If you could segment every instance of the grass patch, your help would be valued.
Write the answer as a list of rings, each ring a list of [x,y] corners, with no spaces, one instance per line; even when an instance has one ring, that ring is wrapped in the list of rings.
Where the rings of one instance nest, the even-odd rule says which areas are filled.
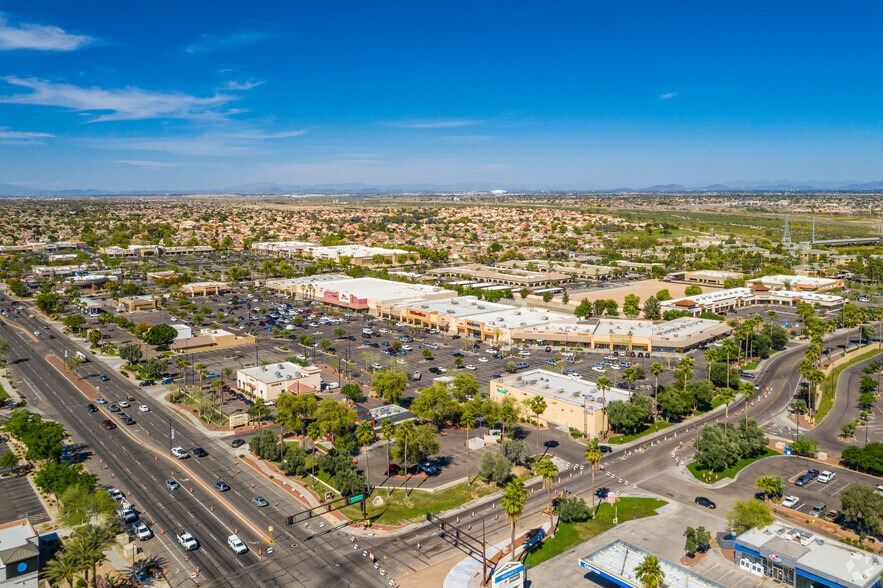
[[[743,371],[744,370],[753,370],[757,368],[761,360],[757,359],[753,359],[742,366]]]
[[[388,498],[384,489],[376,488],[367,500],[367,513],[371,522],[388,525],[398,525],[408,522],[423,520],[428,512],[437,513],[451,509],[476,499],[501,490],[497,485],[476,481],[470,487],[463,483],[453,487],[433,493],[421,491],[411,491],[406,498],[404,490],[393,490]],[[341,513],[353,520],[362,520],[360,505],[351,505],[341,509]],[[371,501],[376,496],[383,498],[384,504],[376,508],[372,506]],[[420,479],[412,479],[409,485],[418,483]]]
[[[4,401],[7,400],[11,398],[9,394],[5,390],[1,384],[0,386],[0,401]]]
[[[827,378],[821,383],[822,393],[816,412],[816,424],[820,424],[833,406],[836,390],[837,381],[841,372],[846,368],[857,363],[874,357],[880,353],[880,350],[875,349],[855,357],[847,362],[835,368]]]
[[[711,482],[713,483],[723,478],[735,478],[736,473],[754,462],[769,456],[779,455],[779,452],[767,448],[764,453],[754,457],[741,459],[733,465],[722,472],[713,472]],[[687,465],[687,468],[697,480],[704,482],[707,474],[708,470],[695,461]]]
[[[614,444],[620,444],[627,443],[672,426],[672,423],[665,421],[659,421],[654,425],[647,426],[643,431],[633,435],[621,435],[613,437],[607,440],[607,443]]]
[[[613,519],[616,513],[620,522],[656,515],[659,508],[667,504],[666,501],[649,498],[631,498],[627,497],[619,500],[616,505],[616,511],[613,505],[605,502],[601,504],[594,519],[577,523],[561,523],[554,536],[542,542],[539,546],[524,557],[523,564],[533,567],[566,551],[595,536],[608,530],[614,526]]]

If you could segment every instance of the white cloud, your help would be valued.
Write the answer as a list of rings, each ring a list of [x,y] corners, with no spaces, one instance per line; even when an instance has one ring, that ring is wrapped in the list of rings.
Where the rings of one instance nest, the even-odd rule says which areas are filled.
[[[217,35],[209,33],[202,34],[197,41],[192,44],[185,49],[186,52],[191,54],[204,53],[222,49],[232,48],[244,45],[257,43],[276,38],[277,34],[264,31],[241,31],[243,32],[232,33],[224,35]]]
[[[469,126],[479,124],[480,121],[467,119],[439,119],[437,120],[413,121],[407,121],[392,123],[393,125],[401,128],[416,129],[436,129],[455,128]]]
[[[262,143],[266,141],[296,137],[306,133],[306,130],[296,130],[271,133],[246,129],[227,132],[215,132],[189,136],[167,137],[149,137],[118,139],[110,139],[103,142],[101,146],[109,149],[120,150],[149,151],[161,152],[189,156],[226,156],[255,154],[260,152]]]
[[[41,139],[54,137],[55,136],[49,133],[15,131],[11,130],[7,127],[0,127],[0,142],[5,143],[12,143],[33,142]]]
[[[135,120],[158,118],[192,119],[197,118],[218,118],[233,114],[233,110],[222,111],[221,107],[235,97],[221,94],[203,98],[176,92],[168,93],[144,90],[134,87],[107,89],[94,87],[86,88],[64,83],[55,83],[35,78],[22,78],[8,76],[3,79],[9,84],[30,89],[31,93],[2,96],[0,102],[64,107],[89,115],[96,111],[105,113],[96,117],[92,121]]]
[[[253,80],[250,79],[244,82],[230,81],[225,84],[221,89],[228,90],[249,90],[255,87],[262,85],[266,83],[265,81]]]
[[[658,96],[659,101],[660,100],[666,100],[674,98],[678,96],[678,92],[668,92],[670,93],[665,93]]]
[[[143,160],[116,160],[115,163],[128,165],[150,169],[162,169],[182,166],[182,163],[174,162],[166,162]]]
[[[0,50],[10,50],[23,49],[53,51],[72,51],[93,42],[93,38],[83,35],[75,35],[67,33],[59,27],[25,23],[21,23],[16,26],[10,25],[4,16],[0,14]]]

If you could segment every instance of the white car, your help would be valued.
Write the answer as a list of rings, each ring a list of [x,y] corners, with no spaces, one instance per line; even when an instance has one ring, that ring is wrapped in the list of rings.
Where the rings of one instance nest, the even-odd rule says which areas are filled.
[[[782,506],[788,508],[792,508],[798,504],[799,498],[795,496],[788,496],[782,501]]]
[[[564,357],[574,357],[574,353],[572,352],[565,352],[561,354]]]
[[[479,362],[484,363],[488,363],[489,361],[489,359],[485,357],[479,357],[478,360]]]
[[[602,373],[600,374],[606,373],[606,370],[603,368],[597,366],[593,366],[591,370],[597,373]]]
[[[381,333],[386,333],[390,332],[388,330],[384,328],[380,328],[379,331]]]
[[[532,354],[528,351],[523,351],[523,350],[518,352],[518,355],[522,357],[528,357]]]
[[[383,368],[384,367],[380,364],[378,363],[374,363],[370,366],[375,370],[382,370]]]
[[[34,335],[36,336],[40,336],[40,331],[34,331]]]
[[[111,488],[107,490],[108,492],[115,501],[119,501],[124,499],[124,496],[122,492],[116,488]]]
[[[402,345],[401,349],[404,351],[411,351],[413,348],[411,346],[407,345]]]
[[[818,482],[823,483],[827,483],[834,480],[836,478],[836,474],[830,471],[824,470],[819,474],[818,478]]]
[[[186,450],[182,447],[178,446],[171,449],[171,454],[179,459],[185,459],[189,457],[189,455]]]
[[[139,409],[141,412],[149,412],[150,410],[148,406],[146,405],[141,405],[140,404]]]
[[[131,405],[126,401],[120,401],[117,403],[120,408],[127,408]]]
[[[189,551],[197,549],[199,545],[195,538],[189,533],[185,531],[181,531],[177,536],[179,542],[185,550]]]
[[[229,536],[227,542],[229,547],[236,553],[241,555],[247,552],[248,548],[245,544],[237,535],[234,534]]]
[[[621,367],[620,366],[616,364],[613,364],[607,367],[611,368],[609,369],[617,370],[617,371],[621,369]]]
[[[407,363],[408,362],[402,359],[397,359],[397,363],[402,365],[406,365]]]
[[[131,526],[132,531],[138,539],[142,541],[150,539],[153,535],[153,534],[149,527],[142,521],[138,523]]]
[[[465,369],[470,370],[476,370],[477,368],[473,365],[470,364],[465,366]]]
[[[438,367],[439,373],[446,373],[447,371],[447,369],[442,367]]]

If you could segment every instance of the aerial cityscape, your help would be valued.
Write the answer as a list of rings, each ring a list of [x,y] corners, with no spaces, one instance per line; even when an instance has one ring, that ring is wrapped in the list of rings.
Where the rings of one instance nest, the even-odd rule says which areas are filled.
[[[499,588],[570,586],[640,588],[880,588],[883,584],[883,411],[883,183],[878,34],[883,8],[869,3],[823,4],[498,3],[56,3],[41,1],[0,5],[0,587],[302,587]]]

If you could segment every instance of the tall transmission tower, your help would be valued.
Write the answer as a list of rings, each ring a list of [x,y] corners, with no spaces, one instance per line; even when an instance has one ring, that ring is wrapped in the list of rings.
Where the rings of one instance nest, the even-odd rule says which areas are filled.
[[[791,245],[792,241],[790,233],[790,215],[786,215],[785,222],[784,230],[781,243],[784,245]]]

